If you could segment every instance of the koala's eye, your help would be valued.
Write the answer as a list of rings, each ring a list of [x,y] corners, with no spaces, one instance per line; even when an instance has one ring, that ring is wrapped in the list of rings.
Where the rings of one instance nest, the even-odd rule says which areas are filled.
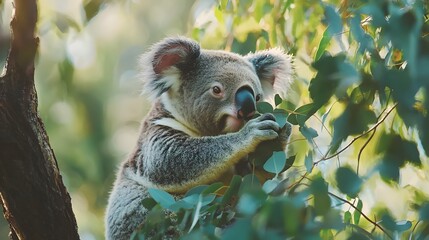
[[[261,98],[261,94],[257,94],[255,100],[258,102]]]
[[[215,85],[212,89],[213,93],[218,94],[222,93],[221,92],[221,91],[220,87],[216,86]]]
[[[215,85],[217,86],[213,86],[211,89],[212,94],[216,97],[222,97],[223,93],[223,90],[221,86]]]

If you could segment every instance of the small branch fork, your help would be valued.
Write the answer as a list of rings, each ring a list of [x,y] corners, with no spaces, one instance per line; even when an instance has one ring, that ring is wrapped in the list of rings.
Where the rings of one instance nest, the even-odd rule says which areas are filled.
[[[356,141],[361,138],[372,132],[371,136],[367,140],[361,148],[358,155],[358,170],[359,168],[359,163],[361,155],[363,151],[372,139],[375,134],[376,130],[387,118],[393,111],[398,106],[396,102],[390,109],[386,111],[387,106],[379,116],[376,124],[375,124],[369,129],[363,133],[355,137],[343,148],[337,152],[329,156],[329,151],[319,160],[314,162],[312,169],[316,166],[321,162],[337,157],[348,148]],[[372,220],[352,203],[328,191],[328,194],[345,203],[346,203],[361,214],[363,217],[377,228],[379,228],[390,240],[393,237],[381,226],[377,222]],[[305,179],[312,181],[308,178],[309,172],[306,172],[295,182],[290,185],[287,189],[288,190],[300,185],[307,185],[301,182]]]
[[[319,160],[313,163],[313,167],[320,163],[321,162],[331,159],[339,155],[350,147],[354,142],[371,132],[376,130],[379,125],[383,123],[393,110],[397,107],[397,103],[389,109],[381,120],[380,120],[373,126],[368,130],[361,134],[355,137],[343,148],[334,154],[328,156],[329,152],[329,151],[326,153],[324,157],[323,157]]]

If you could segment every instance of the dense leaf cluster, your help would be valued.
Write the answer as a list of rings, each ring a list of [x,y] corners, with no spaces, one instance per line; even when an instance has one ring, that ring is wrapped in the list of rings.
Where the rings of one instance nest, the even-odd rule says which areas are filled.
[[[282,152],[274,152],[256,164],[273,175],[271,179],[260,184],[253,175],[235,177],[228,187],[217,184],[197,187],[178,200],[161,190],[151,190],[151,198],[143,204],[151,210],[147,221],[136,237],[144,238],[144,234],[161,237],[170,232],[185,239],[283,239],[291,237],[301,239],[391,239],[396,238],[425,239],[429,237],[429,117],[429,35],[428,2],[423,0],[411,1],[366,0],[350,1],[296,1],[292,0],[270,1],[224,0],[208,7],[201,18],[197,17],[191,35],[208,47],[223,48],[241,53],[269,47],[282,46],[296,56],[297,80],[288,99],[274,98],[275,109],[267,103],[259,104],[258,109],[260,113],[273,112],[280,124],[286,120],[297,127],[289,144],[289,158]],[[382,196],[395,192],[406,194],[403,200]]]

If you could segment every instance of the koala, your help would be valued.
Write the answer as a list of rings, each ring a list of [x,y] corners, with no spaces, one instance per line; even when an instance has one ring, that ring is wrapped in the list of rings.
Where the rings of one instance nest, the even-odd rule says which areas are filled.
[[[283,129],[276,123],[273,115],[265,114],[255,118],[256,102],[277,93],[285,95],[292,78],[292,57],[283,53],[280,49],[265,50],[243,56],[225,51],[201,49],[195,41],[181,37],[165,39],[154,45],[150,51],[143,56],[141,61],[145,92],[149,94],[152,101],[152,108],[142,123],[139,137],[135,149],[121,165],[109,199],[105,217],[106,239],[111,240],[129,239],[133,231],[144,222],[147,211],[142,205],[142,200],[149,197],[148,188],[162,189],[178,197],[195,186],[221,181],[227,182],[236,172],[235,167],[257,148],[259,144],[270,141],[275,141],[284,149],[290,133],[290,125]]]

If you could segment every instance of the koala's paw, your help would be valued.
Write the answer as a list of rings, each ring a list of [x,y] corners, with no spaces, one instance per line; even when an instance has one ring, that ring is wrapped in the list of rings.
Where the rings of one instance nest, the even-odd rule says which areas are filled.
[[[241,131],[245,136],[245,137],[251,141],[252,145],[255,145],[261,142],[275,139],[279,137],[278,131],[279,133],[280,128],[275,119],[274,115],[270,114],[264,114],[251,120],[243,127]]]

